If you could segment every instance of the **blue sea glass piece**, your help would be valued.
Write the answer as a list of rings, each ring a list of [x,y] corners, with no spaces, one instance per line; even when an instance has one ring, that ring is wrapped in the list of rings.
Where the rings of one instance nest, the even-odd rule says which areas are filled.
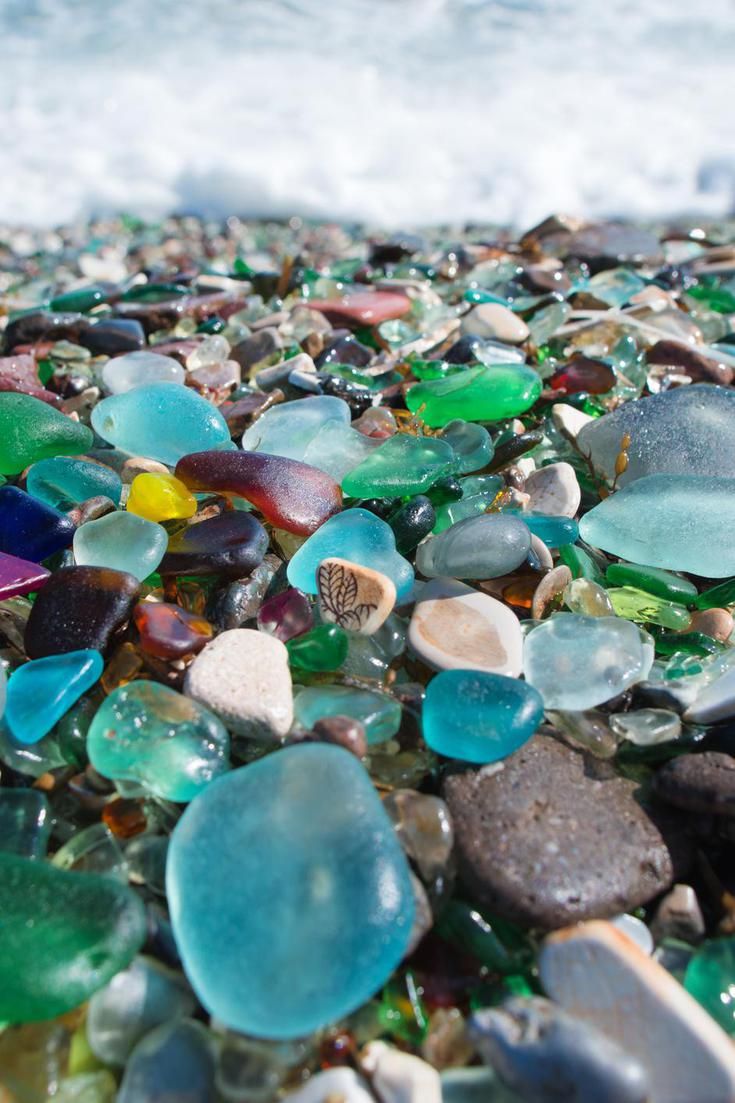
[[[579,535],[578,524],[574,519],[562,516],[555,516],[542,514],[524,513],[522,519],[532,534],[536,535],[547,547],[554,548],[575,543]]]
[[[186,973],[205,1008],[230,1028],[259,1037],[287,1039],[308,1035],[359,1008],[384,984],[407,951],[414,914],[414,899],[408,866],[392,825],[362,764],[349,751],[325,744],[302,744],[281,749],[214,782],[188,806],[172,833],[167,866],[167,891],[174,933]]]
[[[297,722],[306,728],[312,728],[319,719],[340,715],[348,716],[357,720],[364,726],[368,743],[372,745],[384,742],[392,738],[400,728],[402,711],[400,703],[394,698],[378,691],[343,685],[323,685],[304,688],[294,698],[294,715]]]
[[[715,578],[735,575],[735,479],[669,474],[658,474],[640,478],[604,500],[585,515],[580,522],[580,535],[585,542],[619,557],[639,564]]]
[[[36,789],[17,788],[13,789],[3,788],[0,792],[0,851],[31,859],[42,859],[46,857],[48,843],[51,831],[51,810],[45,794]]]
[[[540,693],[530,685],[517,679],[486,672],[456,669],[442,671],[428,683],[422,714],[423,733],[427,744],[435,751],[447,757],[480,764],[499,761],[520,748],[534,733],[543,719],[544,706]]]
[[[307,593],[317,593],[316,573],[318,566],[324,558],[337,557],[379,570],[394,582],[399,600],[407,598],[413,585],[414,575],[412,565],[396,551],[395,536],[388,524],[370,512],[360,508],[351,508],[328,519],[297,551],[288,564],[287,575],[291,585]]]
[[[154,383],[142,385],[124,393],[105,398],[94,407],[91,417],[92,425],[98,435],[122,451],[146,457],[173,466],[186,454],[199,451],[234,448],[226,421],[218,409],[190,388],[168,383]]]
[[[168,534],[163,526],[126,511],[118,511],[86,523],[76,530],[73,546],[76,565],[98,566],[126,572],[141,581],[150,575],[160,564],[168,546]]]
[[[525,561],[530,549],[531,534],[526,524],[517,515],[485,514],[462,519],[419,545],[416,556],[416,569],[428,578],[445,576],[461,579],[486,579],[500,577],[513,571]]]
[[[33,562],[39,562],[71,545],[75,529],[74,523],[63,513],[49,506],[14,486],[2,486],[0,490],[0,551]]]
[[[447,424],[438,436],[450,445],[455,453],[456,471],[461,474],[475,471],[485,466],[492,460],[494,453],[494,446],[488,430],[484,426],[460,419],[455,419]]]
[[[27,745],[36,743],[46,735],[71,707],[101,676],[104,664],[101,654],[97,650],[84,649],[32,660],[18,667],[8,681],[5,720],[14,739],[19,743]]]
[[[344,400],[333,396],[317,396],[306,401],[299,400],[283,403],[269,409],[247,429],[242,439],[242,448],[249,451],[260,451],[273,455],[277,455],[304,462],[307,449],[312,441],[326,425],[332,422],[349,428],[351,418],[349,406]],[[193,447],[189,451],[193,452],[199,450]]]
[[[101,464],[68,457],[55,457],[38,461],[29,468],[26,479],[26,491],[34,497],[57,509],[65,511],[70,509],[89,498],[104,495],[119,505],[122,489],[122,481],[117,472]]]

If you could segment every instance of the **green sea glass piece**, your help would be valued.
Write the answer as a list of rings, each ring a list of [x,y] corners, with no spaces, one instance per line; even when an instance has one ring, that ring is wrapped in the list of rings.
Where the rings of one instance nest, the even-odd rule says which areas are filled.
[[[608,588],[607,593],[616,615],[641,623],[650,623],[674,630],[684,630],[690,625],[691,617],[687,610],[681,606],[673,604],[646,592],[630,587]]]
[[[686,605],[692,605],[697,597],[697,587],[687,579],[663,570],[634,563],[621,562],[610,565],[606,571],[606,581],[616,586],[631,587],[643,591],[670,602]],[[733,590],[735,598],[735,586]]]
[[[721,583],[702,592],[695,600],[695,606],[699,609],[721,608],[735,604],[735,578],[733,578]]]
[[[735,1035],[735,938],[718,938],[708,942],[697,951],[689,962],[684,979],[684,987],[728,1034]]]
[[[514,364],[471,368],[442,379],[422,382],[410,388],[406,395],[406,404],[412,412],[418,414],[429,427],[443,427],[458,418],[474,422],[496,421],[517,416],[530,408],[541,393],[542,383],[538,374],[529,367]]]
[[[641,478],[604,500],[583,517],[580,523],[580,534],[586,542],[622,558],[650,566],[687,572],[713,578],[725,577],[735,573],[735,543],[731,537],[735,527],[735,479],[660,474]]]
[[[347,631],[335,624],[322,624],[301,635],[287,641],[286,646],[289,653],[289,661],[292,668],[317,672],[337,670],[344,662],[347,657],[349,642]]]
[[[415,436],[399,433],[387,440],[343,479],[342,488],[345,494],[354,498],[395,497],[420,493],[429,489],[436,480],[456,470],[456,462],[453,448],[445,441],[437,438]]]
[[[567,544],[558,548],[558,555],[561,563],[569,567],[574,579],[584,578],[597,584],[604,584],[605,577],[595,561],[583,548],[573,544]]]
[[[15,475],[37,461],[59,455],[74,455],[84,452],[92,447],[94,437],[91,429],[73,420],[39,399],[20,393],[2,392],[0,396],[0,474]]]
[[[54,1018],[80,1005],[130,962],[146,937],[145,911],[139,899],[129,888],[109,878],[59,870],[48,863],[0,853],[0,1021],[19,1023]]]

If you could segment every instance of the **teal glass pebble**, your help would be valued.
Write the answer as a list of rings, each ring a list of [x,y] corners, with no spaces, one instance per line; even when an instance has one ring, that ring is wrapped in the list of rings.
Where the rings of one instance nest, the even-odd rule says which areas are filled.
[[[541,696],[533,687],[518,679],[479,671],[454,669],[440,672],[428,684],[422,712],[423,733],[426,742],[432,750],[447,757],[478,764],[484,764],[502,760],[522,746],[535,732],[543,719],[544,708]]]
[[[14,854],[21,857],[40,860],[45,858],[51,831],[51,811],[46,795],[39,790],[30,788],[2,788],[0,792],[0,851]]]
[[[27,662],[16,669],[10,678],[8,684],[5,721],[13,738],[23,745],[35,744],[45,736],[85,692],[95,684],[102,674],[104,663],[99,650],[85,649],[45,657]]]
[[[486,579],[500,577],[513,571],[525,561],[530,550],[531,534],[525,522],[515,515],[487,514],[460,520],[449,528],[419,545],[416,555],[416,570],[427,578],[444,576],[462,579]]]
[[[399,731],[402,715],[400,703],[391,696],[377,691],[342,685],[326,685],[304,688],[294,697],[294,716],[297,723],[310,730],[319,719],[339,715],[345,715],[357,720],[364,726],[368,743],[372,745],[384,742],[392,738]]]
[[[699,948],[689,961],[684,978],[684,987],[704,1008],[720,1026],[731,1036],[735,1036],[735,938],[714,938]]]
[[[122,481],[117,472],[101,464],[68,457],[53,457],[36,462],[29,468],[26,478],[26,489],[29,494],[59,510],[66,511],[91,497],[104,496],[112,500],[115,505],[119,505],[122,489]]]
[[[349,428],[351,417],[349,406],[345,401],[333,396],[316,396],[307,401],[297,400],[280,404],[269,409],[248,428],[242,438],[243,450],[264,452],[306,462],[305,455],[309,444],[326,425],[335,423]],[[189,451],[199,450],[192,447]]]
[[[523,513],[522,519],[532,534],[536,536],[549,548],[555,548],[575,543],[579,535],[578,523],[573,519],[568,517],[529,513]]]
[[[90,762],[99,773],[110,779],[137,782],[162,799],[179,802],[190,801],[215,778],[229,769],[229,735],[221,721],[204,706],[166,686],[153,682],[140,680],[116,688],[101,705],[90,725],[87,736],[87,749]]]
[[[641,477],[605,499],[580,520],[580,535],[585,542],[623,559],[644,565],[699,575],[709,578],[723,578],[735,574],[735,542],[731,539],[735,525],[735,479],[671,474],[658,474]]]
[[[126,511],[117,511],[87,522],[78,528],[74,534],[73,549],[76,564],[109,568],[126,572],[141,581],[154,572],[161,562],[168,546],[168,534],[163,526]]]
[[[303,1037],[346,1016],[366,1002],[386,982],[407,951],[414,917],[414,898],[408,864],[391,823],[364,767],[352,753],[328,744],[302,744],[281,749],[214,782],[190,804],[172,832],[167,865],[167,893],[175,939],[188,978],[206,1010],[230,1028],[255,1036],[279,1040]]]
[[[455,456],[455,470],[460,474],[476,471],[488,464],[494,456],[494,447],[491,436],[486,428],[478,424],[460,419],[455,419],[447,424],[439,435],[439,439],[446,441],[453,449]]]
[[[188,387],[169,383],[154,383],[140,386],[124,393],[105,398],[94,407],[91,417],[92,427],[100,437],[122,451],[146,457],[173,466],[186,454],[205,450],[234,448],[226,421],[217,408]]]
[[[414,578],[412,565],[396,551],[395,536],[389,525],[369,511],[359,508],[351,508],[328,519],[297,551],[288,564],[287,575],[290,585],[312,594],[317,592],[316,573],[318,566],[325,558],[338,557],[378,570],[389,577],[394,582],[399,600],[406,598],[412,589]]]
[[[408,434],[396,433],[376,449],[343,479],[342,487],[344,494],[353,498],[393,498],[425,492],[439,479],[456,471],[455,453],[449,443],[438,438],[413,436]]]

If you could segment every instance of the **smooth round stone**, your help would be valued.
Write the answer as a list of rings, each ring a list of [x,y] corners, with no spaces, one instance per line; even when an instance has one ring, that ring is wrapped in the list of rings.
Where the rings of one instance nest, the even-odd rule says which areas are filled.
[[[440,438],[426,437],[415,437],[408,434],[397,433],[382,444],[366,459],[343,479],[342,486],[344,493],[354,498],[392,498],[420,493],[427,490],[439,479],[453,472],[456,468],[454,452],[450,444]]]
[[[690,961],[685,974],[684,987],[728,1034],[735,1035],[735,938],[718,938],[708,942],[696,952]]]
[[[531,615],[533,619],[542,619],[562,597],[566,588],[572,581],[571,571],[566,565],[561,564],[556,567],[552,567],[541,579],[533,594],[531,609]]]
[[[306,401],[300,400],[280,404],[271,408],[261,415],[245,433],[242,439],[242,449],[250,451],[255,450],[304,462],[306,451],[310,443],[327,424],[335,423],[349,428],[351,417],[350,408],[344,400],[333,396],[319,395]]]
[[[694,611],[689,628],[693,632],[698,632],[724,643],[728,641],[735,630],[735,621],[730,611],[721,607]]]
[[[683,754],[665,763],[655,776],[655,788],[658,795],[667,802],[678,808],[706,815],[714,815],[735,818],[735,759],[729,754],[708,751],[701,754]]]
[[[610,718],[610,725],[613,731],[627,741],[639,746],[651,746],[672,741],[680,736],[682,727],[681,720],[678,714],[665,709],[647,708],[613,715]]]
[[[441,427],[458,418],[470,421],[495,421],[518,416],[530,408],[541,393],[542,383],[538,373],[524,365],[494,365],[490,367],[468,368],[440,379],[421,382],[410,388],[406,395],[406,406],[432,428]]]
[[[81,525],[75,532],[73,546],[75,560],[78,566],[98,566],[128,573],[141,581],[154,572],[163,559],[168,543],[168,535],[163,526],[127,512],[118,511]]]
[[[172,467],[187,453],[211,449],[227,450],[233,447],[226,421],[218,409],[190,388],[161,383],[139,385],[130,391],[104,399],[93,408],[91,417],[92,425],[98,435],[122,451],[156,460]]]
[[[195,1000],[183,977],[178,973],[166,968],[152,958],[138,956],[127,968],[116,975],[106,987],[95,993],[89,1004],[86,1021],[86,1033],[92,1053],[104,1064],[122,1066],[139,1040],[152,1029],[171,1020],[183,1018],[192,1014],[195,1009]]]
[[[160,565],[160,574],[165,575],[218,575],[238,579],[246,578],[263,560],[268,547],[268,536],[262,524],[248,512],[237,510],[229,510],[208,519],[190,525],[169,539],[168,546]]]
[[[304,592],[314,594],[318,592],[317,571],[322,560],[336,557],[374,569],[389,577],[395,586],[399,601],[406,598],[410,593],[414,580],[413,567],[396,550],[395,536],[388,524],[370,512],[360,508],[350,508],[330,518],[300,546],[289,562],[287,572],[289,583]]]
[[[551,407],[552,420],[555,427],[567,440],[574,443],[583,428],[596,419],[577,408],[565,403],[557,403]]]
[[[574,468],[566,462],[558,462],[535,470],[526,478],[523,490],[530,496],[528,508],[532,513],[573,518],[580,506],[581,493]]]
[[[287,649],[281,641],[262,632],[250,629],[232,629],[221,633],[198,654],[188,669],[185,681],[185,692],[220,717],[230,730],[256,740],[279,740],[289,731],[293,717],[293,701]]]
[[[437,535],[428,538],[418,547],[416,555],[416,570],[428,578],[445,576],[463,579],[486,579],[500,577],[517,569],[527,558],[531,545],[531,534],[525,523],[519,517],[496,514],[465,518]]]
[[[511,344],[521,344],[529,337],[529,329],[525,322],[507,307],[499,303],[480,303],[463,316],[461,325],[462,333],[497,340]]]
[[[391,823],[364,768],[348,750],[323,744],[302,744],[277,751],[217,781],[190,805],[174,829],[168,854],[167,889],[175,938],[189,979],[205,1008],[231,1028],[256,1036],[278,1039],[297,1038],[332,1023],[362,1006],[391,975],[408,946],[414,915],[414,899],[408,866]]]
[[[452,578],[436,578],[425,585],[421,590],[410,621],[408,639],[415,652],[428,665],[437,670],[459,669],[484,671],[516,678],[521,674],[523,642],[520,624],[512,610],[505,604]]]
[[[654,650],[652,638],[633,623],[617,617],[587,617],[575,614],[562,613],[554,615],[532,629],[525,638],[523,666],[526,680],[538,689],[547,708],[565,710],[582,710],[594,707],[616,696],[635,683],[646,678],[653,664]]]
[[[580,534],[585,542],[621,558],[651,566],[716,578],[735,574],[735,543],[732,538],[735,521],[735,479],[672,474],[644,476],[602,501],[580,520]]]
[[[429,682],[423,707],[422,720],[424,738],[431,749],[447,757],[480,764],[500,761],[521,747],[534,733],[543,719],[544,703],[538,691],[524,682],[501,675],[460,669],[442,671]]]
[[[138,580],[129,574],[104,568],[75,566],[57,570],[49,577],[34,601],[25,629],[24,644],[26,653],[31,659],[90,648],[104,653],[117,633],[127,622],[137,599],[139,587]]]
[[[439,435],[440,439],[446,441],[452,448],[454,452],[457,472],[461,474],[475,471],[487,465],[493,458],[494,446],[488,430],[483,426],[461,419],[455,419],[447,424]]]
[[[93,446],[93,433],[88,427],[58,411],[39,399],[23,394],[5,392],[0,394],[0,475],[16,475],[35,462],[58,455],[75,455],[86,451]]]
[[[344,1067],[330,1068],[315,1074],[301,1087],[287,1093],[283,1098],[283,1103],[326,1103],[326,1101],[334,1100],[340,1103],[374,1103],[374,1097],[365,1084],[352,1069]]]
[[[201,1024],[195,1021],[183,1020],[159,1026],[143,1037],[133,1051],[126,1066],[116,1103],[163,1103],[169,1101],[179,1103],[215,1103],[217,1098],[215,1090],[215,1043]]]
[[[29,661],[16,669],[9,680],[5,713],[5,720],[14,739],[25,745],[36,743],[46,735],[71,707],[101,676],[104,664],[101,654],[97,650],[86,649]]]
[[[52,457],[33,464],[26,474],[26,489],[29,494],[59,510],[68,510],[92,497],[106,496],[117,506],[121,497],[122,481],[117,472],[102,464],[68,457]]]
[[[322,562],[317,571],[317,579],[320,613],[322,620],[335,624],[346,630],[370,636],[379,629],[393,610],[396,602],[396,590],[392,580],[381,572],[339,558],[329,558]]]
[[[400,703],[393,697],[377,691],[342,685],[323,685],[300,689],[294,700],[294,715],[297,723],[308,729],[314,728],[320,720],[336,716],[347,716],[363,724],[369,745],[374,745],[391,739],[400,729],[402,712]]]
[[[144,907],[132,891],[112,878],[59,870],[53,864],[0,853],[0,911],[3,917],[3,938],[0,953],[0,1019],[5,1022],[18,1023],[50,1019],[79,1006],[129,963],[147,936]]]
[[[145,350],[123,354],[108,360],[102,369],[101,376],[104,389],[111,395],[121,394],[143,384],[158,384],[163,383],[182,384],[186,381],[184,368],[173,358]]]
[[[91,764],[103,777],[137,782],[162,799],[180,802],[190,801],[215,778],[229,769],[229,737],[224,725],[207,708],[166,686],[154,682],[139,680],[120,686],[111,692],[95,714],[87,733],[87,750]]]

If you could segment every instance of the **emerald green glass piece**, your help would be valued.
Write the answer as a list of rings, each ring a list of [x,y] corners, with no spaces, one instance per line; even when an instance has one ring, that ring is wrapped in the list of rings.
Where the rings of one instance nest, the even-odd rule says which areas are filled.
[[[374,451],[342,480],[342,489],[346,495],[356,498],[388,497],[392,498],[424,492],[438,479],[453,472],[457,468],[454,452],[450,444],[438,438],[413,436],[399,432]]]
[[[697,587],[685,578],[660,569],[627,562],[620,562],[609,566],[606,571],[606,580],[614,585],[634,588],[671,602],[683,605],[691,605],[697,597]],[[735,601],[735,587],[733,587],[733,598]]]
[[[714,286],[708,282],[704,282],[687,288],[686,294],[697,301],[705,304],[709,309],[719,313],[730,314],[735,312],[735,294],[726,288]]]
[[[5,788],[0,791],[0,851],[32,859],[45,859],[51,829],[51,811],[46,796],[38,789]]]
[[[569,544],[557,548],[560,562],[569,568],[574,578],[584,578],[599,584],[604,584],[605,577],[590,554],[577,545]]]
[[[311,728],[319,719],[337,715],[344,715],[360,721],[364,725],[369,745],[381,743],[390,739],[397,733],[400,726],[402,712],[400,702],[381,692],[342,685],[309,686],[296,694],[294,701],[294,713],[296,721],[306,728]]]
[[[427,1031],[429,1023],[428,1014],[422,1000],[418,984],[413,973],[409,971],[403,976],[395,975],[383,990],[377,1015],[385,1033],[410,1045],[419,1046]]]
[[[724,607],[735,604],[735,578],[731,578],[702,592],[696,599],[694,603],[696,607],[701,610]]]
[[[719,938],[707,942],[694,954],[687,967],[684,979],[684,987],[728,1034],[735,1035],[735,938]]]
[[[609,588],[607,592],[616,615],[641,623],[650,623],[674,630],[684,630],[690,625],[691,617],[687,610],[681,606],[667,602],[649,593],[629,587]]]
[[[289,653],[289,661],[292,667],[315,672],[337,670],[347,658],[349,640],[346,630],[335,624],[322,624],[301,635],[287,641],[286,646]]]
[[[442,379],[449,375],[455,374],[464,370],[463,366],[439,360],[421,360],[417,358],[410,358],[409,363],[412,373],[419,381]]]
[[[444,379],[422,382],[410,388],[405,396],[408,409],[419,416],[429,427],[443,427],[456,419],[484,422],[496,421],[520,415],[530,408],[541,393],[542,381],[534,370],[522,364],[470,368]]]
[[[511,974],[517,971],[520,965],[519,954],[511,945],[507,946],[501,935],[506,928],[510,928],[509,924],[487,919],[483,914],[460,899],[454,898],[441,910],[436,923],[436,931],[439,936],[461,950],[469,952],[483,965],[495,973]]]
[[[53,1018],[79,1006],[131,961],[145,939],[147,926],[143,904],[128,887],[108,878],[60,870],[48,863],[0,853],[0,1021],[19,1023]]]
[[[726,649],[724,645],[703,633],[693,632],[672,634],[663,630],[650,629],[655,642],[655,648],[657,656],[672,656],[680,653],[687,655],[701,656],[718,654]]]
[[[106,300],[107,294],[103,287],[92,285],[64,293],[52,299],[49,305],[51,311],[62,312],[85,313]]]
[[[82,453],[92,447],[94,437],[91,429],[65,415],[39,399],[20,393],[2,392],[0,396],[0,473],[7,475],[16,475],[36,461],[59,455],[72,455]]]

